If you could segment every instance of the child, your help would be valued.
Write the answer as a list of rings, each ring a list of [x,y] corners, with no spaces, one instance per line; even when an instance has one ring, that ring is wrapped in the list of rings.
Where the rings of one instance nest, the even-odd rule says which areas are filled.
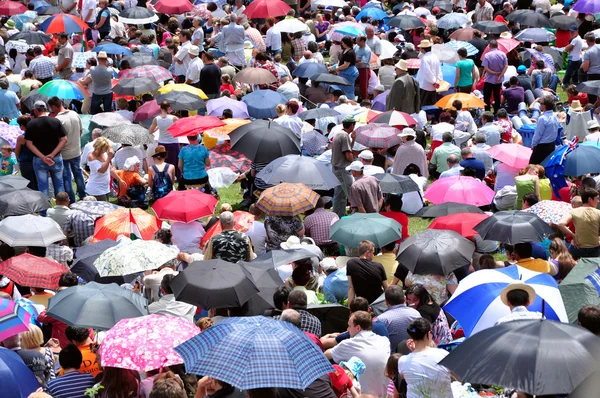
[[[220,91],[222,92],[225,90],[229,90],[232,94],[235,90],[235,89],[231,83],[231,79],[229,75],[225,74],[223,74],[222,79],[222,84],[220,87]]]
[[[0,176],[12,175],[14,171],[14,167],[13,166],[17,164],[17,160],[13,155],[13,148],[9,145],[4,145],[1,148],[2,158],[0,170]]]
[[[354,356],[347,361],[343,361],[338,365],[334,365],[335,371],[330,373],[329,374],[335,393],[338,398],[360,398],[360,387],[359,378],[365,369],[365,365],[360,358]]]

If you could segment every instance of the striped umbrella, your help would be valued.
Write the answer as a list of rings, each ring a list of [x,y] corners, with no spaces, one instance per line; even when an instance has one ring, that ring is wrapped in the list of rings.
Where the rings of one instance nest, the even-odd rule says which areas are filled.
[[[13,336],[19,333],[29,330],[29,327],[32,315],[14,301],[8,299],[0,298],[0,341]]]
[[[467,49],[467,56],[471,57],[472,56],[476,55],[479,51],[476,47],[471,44],[471,43],[464,41],[463,41],[452,40],[446,43],[445,44],[445,45],[453,48],[458,51],[458,49],[463,48]]]
[[[405,112],[395,111],[386,112],[374,115],[374,117],[369,118],[368,123],[381,123],[386,124],[390,126],[412,126],[417,124],[416,120],[411,116]]]
[[[276,186],[266,189],[261,195],[256,205],[269,216],[294,216],[302,213],[315,207],[318,199],[319,195],[303,184],[295,183],[282,183]]]
[[[31,315],[30,324],[36,325],[36,326],[40,327],[43,325],[36,319],[39,315],[44,309],[44,305],[37,304],[30,300],[22,297],[17,300],[16,299],[16,303]]]
[[[154,79],[157,82],[161,82],[167,80],[173,79],[173,75],[166,69],[160,66],[156,65],[147,65],[145,66],[140,66],[130,69],[126,70],[124,74],[120,77],[123,79],[137,78],[141,78],[145,77]]]
[[[55,96],[61,99],[65,100],[69,99],[74,100],[84,100],[84,95],[82,89],[79,85],[73,82],[67,80],[57,79],[58,80],[53,80],[46,83],[40,88],[39,87],[38,93],[51,97]]]
[[[398,135],[400,131],[396,128],[383,123],[373,123],[360,127],[356,131],[356,142],[357,142],[369,148],[389,148],[402,143],[401,139]]]
[[[39,30],[48,33],[61,33],[63,32],[69,34],[83,32],[90,27],[84,22],[84,21],[77,17],[69,14],[58,14],[47,19],[39,26]]]

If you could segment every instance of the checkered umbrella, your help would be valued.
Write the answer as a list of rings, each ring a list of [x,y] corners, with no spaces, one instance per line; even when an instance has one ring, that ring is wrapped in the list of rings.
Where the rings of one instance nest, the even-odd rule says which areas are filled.
[[[333,368],[316,345],[309,340],[298,328],[288,323],[260,316],[255,317],[229,318],[190,339],[174,349],[184,360],[186,372],[210,376],[244,390],[267,387],[274,387],[304,389],[319,377],[333,371]]]
[[[151,78],[147,77],[135,77],[131,78],[123,78],[119,79],[117,84],[113,86],[113,92],[118,95],[123,96],[136,96],[151,92],[153,92],[159,88],[160,86],[157,81]]]
[[[310,209],[314,208],[317,202],[319,195],[303,184],[299,183],[282,183],[276,186],[266,189],[261,195],[256,205],[268,215],[275,216],[293,216],[301,214]]]
[[[25,331],[29,330],[29,327],[32,315],[14,301],[8,299],[0,298],[0,340],[3,340]]]
[[[401,139],[398,135],[400,131],[396,128],[383,123],[374,123],[359,127],[356,131],[356,142],[357,142],[369,148],[389,148],[402,143]]]
[[[71,204],[71,209],[78,210],[95,217],[101,217],[106,215],[116,210],[121,209],[121,207],[108,202],[96,201],[81,201]]]
[[[145,77],[154,79],[157,82],[161,82],[167,80],[173,79],[171,72],[164,68],[160,66],[156,65],[148,65],[144,66],[139,66],[128,70],[120,77],[128,79],[133,78],[138,78]]]
[[[59,279],[62,274],[70,271],[67,267],[50,259],[34,256],[28,253],[25,253],[9,259],[0,263],[0,274],[23,286],[51,289],[57,288]]]

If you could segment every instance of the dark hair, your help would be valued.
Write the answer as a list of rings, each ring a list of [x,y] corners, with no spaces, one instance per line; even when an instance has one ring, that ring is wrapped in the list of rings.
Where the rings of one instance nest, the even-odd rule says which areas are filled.
[[[56,96],[52,96],[47,102],[48,106],[52,106],[61,107],[63,104],[61,100]]]
[[[139,384],[139,377],[138,372],[133,370],[110,367],[104,367],[103,370],[101,385],[105,388],[101,391],[103,396],[114,398],[127,398],[137,393]]]
[[[533,192],[528,192],[523,196],[522,201],[527,203],[530,206],[532,206],[538,203],[539,202],[539,198],[537,194]]]
[[[506,110],[507,109],[501,108],[501,110],[500,108],[496,114],[498,117],[499,118],[505,118],[509,115],[508,114]]]
[[[344,44],[349,48],[352,48],[354,43],[353,42],[352,38],[348,36],[344,36],[341,41]]]
[[[307,305],[307,296],[305,292],[301,290],[292,290],[289,295],[288,297],[288,301],[290,308],[295,309],[306,309]]]
[[[73,344],[69,344],[61,350],[59,354],[59,360],[60,364],[63,369],[79,369],[83,361],[83,357],[81,352],[77,346]]]
[[[529,295],[525,290],[519,289],[514,289],[516,290],[509,291],[506,296],[507,300],[511,305],[515,307],[520,306],[527,306],[529,302]]]
[[[386,206],[390,206],[391,211],[396,212],[400,212],[403,204],[403,202],[400,196],[391,194],[386,201]]]
[[[5,261],[15,256],[15,249],[12,247],[3,242],[0,245],[0,260]]]
[[[432,327],[431,323],[427,320],[423,318],[418,318],[411,322],[407,329],[408,335],[414,340],[422,340],[426,338],[427,334],[431,331]]]
[[[403,304],[405,303],[405,298],[404,293],[401,286],[396,285],[389,285],[385,291],[385,299],[388,304],[392,306]]]
[[[581,195],[582,202],[585,204],[589,202],[589,200],[598,197],[599,193],[596,189],[585,189]]]
[[[58,286],[61,287],[66,287],[77,286],[78,284],[78,278],[76,274],[72,272],[64,272],[60,277],[58,282]]]
[[[494,120],[494,116],[491,112],[487,111],[483,113],[481,117],[482,123],[487,122],[491,122]]]
[[[296,267],[293,271],[291,277],[293,281],[296,286],[305,286],[307,285],[309,281],[311,276],[311,272],[310,271],[312,267],[311,268],[307,268],[307,267],[303,265],[301,266],[296,266]]]
[[[65,330],[65,335],[68,340],[72,342],[79,343],[83,343],[89,336],[89,332],[87,328],[77,327],[68,326]]]
[[[208,51],[204,51],[206,52],[203,52],[203,54],[206,58],[207,60],[212,61],[213,61],[215,57],[214,58],[214,54]]]
[[[421,176],[422,175],[419,166],[413,163],[412,163],[407,166],[406,167],[403,172],[403,175],[418,174],[416,175]]]
[[[368,300],[362,297],[355,297],[351,303],[349,305],[349,309],[351,313],[357,312],[360,311],[366,311],[368,312],[370,306]]]
[[[399,370],[398,365],[399,358],[401,357],[401,354],[397,353],[393,353],[395,354],[391,354],[387,361],[385,371],[386,376],[392,378],[393,378],[398,375]]]
[[[421,284],[416,284],[409,286],[406,290],[405,295],[407,296],[410,294],[416,296],[419,300],[419,306],[424,305],[431,303],[435,303],[435,301],[426,288]]]
[[[277,289],[273,295],[273,300],[275,308],[281,310],[285,307],[288,301],[288,299],[289,295],[292,290],[289,286],[283,286],[277,287]]]
[[[189,29],[184,29],[180,31],[180,33],[181,35],[186,37],[188,39],[186,40],[191,40],[192,35]]]
[[[353,320],[353,325],[356,326],[360,326],[362,330],[371,330],[372,328],[372,319],[371,314],[370,314],[366,311],[355,311],[357,312],[353,312],[351,316]]]
[[[450,122],[450,121],[452,118],[451,114],[449,112],[443,111],[439,116],[440,123],[441,122]]]
[[[168,371],[160,374],[153,381],[152,389],[149,395],[150,398],[186,398],[184,383],[172,371]]]
[[[581,326],[588,330],[592,333],[596,335],[600,335],[600,307],[592,305],[588,305],[581,308],[578,313],[578,321]]]
[[[490,40],[489,45],[490,48],[498,48],[498,43],[495,39],[491,39],[493,40]]]
[[[528,258],[532,257],[532,247],[531,243],[518,243],[514,245],[514,253],[518,255],[520,259]]]
[[[489,254],[483,254],[479,259],[479,268],[480,270],[487,269],[495,269],[496,267],[496,262],[493,256]]]
[[[41,257],[45,257],[46,255],[46,247],[33,246],[29,246],[27,247],[29,254],[30,254],[34,256]]]
[[[457,54],[462,57],[465,58],[469,55],[468,54],[467,50],[463,47],[462,47],[457,50]]]
[[[462,102],[459,100],[454,100],[452,104],[453,107],[458,110],[461,110],[463,106],[462,107]]]
[[[170,274],[166,274],[163,278],[160,285],[161,289],[164,290],[165,294],[173,294],[173,291],[170,285],[175,276],[176,275]]]
[[[587,189],[596,189],[596,181],[591,177],[586,177],[582,179],[580,185],[580,191],[582,192],[586,190]]]
[[[550,96],[544,96],[542,99],[541,104],[543,104],[546,108],[546,110],[551,110],[553,111],[555,107],[555,103],[554,99]]]
[[[517,77],[516,76],[512,76],[509,80],[510,85],[518,85],[519,83],[519,81]]]
[[[170,105],[168,101],[162,101],[160,105],[160,109],[168,112],[170,108]]]
[[[161,228],[154,233],[153,238],[153,239],[161,242],[161,243],[169,245],[172,244],[172,233],[170,230],[164,229]]]
[[[228,109],[224,109],[222,113],[222,119],[228,119],[233,118],[233,114],[232,110],[227,108]]]

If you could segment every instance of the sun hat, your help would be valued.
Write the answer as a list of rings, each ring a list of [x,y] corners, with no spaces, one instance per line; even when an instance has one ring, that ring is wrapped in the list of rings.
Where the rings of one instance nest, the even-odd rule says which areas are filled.
[[[505,31],[500,34],[500,38],[503,38],[508,39],[512,38],[512,34],[509,32]]]
[[[402,59],[396,63],[395,66],[397,68],[401,70],[406,72],[408,69],[408,61],[403,59]]]
[[[142,164],[141,163],[140,159],[136,156],[131,156],[133,157],[130,157],[125,160],[123,168],[127,171],[134,171],[135,164],[136,165]]]
[[[364,167],[364,166],[361,161],[354,161],[345,169],[348,171],[362,171]]]
[[[340,366],[348,369],[354,376],[358,380],[360,379],[360,375],[365,371],[366,366],[362,360],[356,356],[352,356],[349,360],[340,362]]]
[[[163,154],[167,154],[167,152],[166,148],[162,145],[158,145],[155,149],[153,154],[152,157]]]
[[[502,302],[503,303],[508,306],[509,305],[507,297],[508,293],[515,290],[522,290],[528,293],[530,303],[534,302],[536,298],[536,294],[534,289],[530,286],[519,280],[520,281],[514,281],[512,282],[502,290],[500,297]]]
[[[198,56],[200,51],[198,46],[193,45],[189,47],[188,52],[189,54],[194,56]]]
[[[97,56],[98,59],[107,59],[108,57],[107,53],[104,51],[100,51]]]
[[[11,19],[9,19],[5,24],[5,26],[9,29],[14,29],[15,27],[15,21]]]
[[[374,156],[372,151],[368,150],[364,150],[357,156],[361,159],[369,160],[373,160]]]
[[[593,120],[587,121],[587,130],[596,129],[600,128],[600,125],[596,119],[591,119]]]
[[[430,40],[426,39],[425,39],[423,40],[422,40],[418,47],[421,48],[428,48],[432,47],[432,44]]]
[[[407,127],[408,128],[404,128],[398,135],[401,137],[406,137],[410,136],[412,137],[416,137],[416,133],[414,129]]]
[[[285,250],[287,249],[291,249],[295,246],[301,245],[301,243],[300,239],[296,236],[292,235],[284,242],[280,243],[280,247]]]
[[[578,100],[573,100],[570,106],[570,109],[573,111],[578,112],[582,110],[583,108],[580,101]]]

